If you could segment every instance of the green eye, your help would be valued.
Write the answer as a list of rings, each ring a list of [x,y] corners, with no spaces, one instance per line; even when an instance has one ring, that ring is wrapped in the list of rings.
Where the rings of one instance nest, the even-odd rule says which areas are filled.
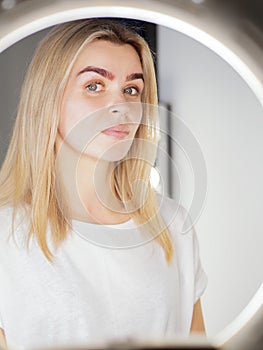
[[[103,89],[103,85],[100,83],[92,83],[88,85],[87,84],[86,88],[88,91],[93,92],[97,92],[102,90]]]
[[[129,87],[124,89],[124,93],[128,94],[132,96],[137,96],[139,94],[139,90],[137,88],[133,87]]]

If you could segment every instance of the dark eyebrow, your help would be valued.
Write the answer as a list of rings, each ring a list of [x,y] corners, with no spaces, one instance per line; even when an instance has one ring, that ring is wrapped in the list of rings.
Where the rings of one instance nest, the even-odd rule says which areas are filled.
[[[86,72],[94,72],[110,80],[112,80],[114,79],[114,75],[110,72],[102,68],[92,66],[88,66],[86,67],[80,71],[77,75],[78,76]]]
[[[126,77],[127,82],[128,81],[130,81],[138,79],[142,79],[143,83],[144,82],[144,78],[142,73],[133,73],[129,75]]]
[[[97,67],[93,66],[87,66],[78,73],[77,76],[78,76],[86,72],[94,72],[110,80],[113,80],[114,78],[114,74],[109,71],[102,68]],[[126,81],[130,81],[138,79],[142,79],[143,83],[144,82],[144,78],[142,73],[132,73],[126,77]]]

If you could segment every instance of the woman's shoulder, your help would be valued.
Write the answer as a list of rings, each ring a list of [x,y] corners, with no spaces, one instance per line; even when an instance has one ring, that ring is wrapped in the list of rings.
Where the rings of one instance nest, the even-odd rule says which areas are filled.
[[[188,212],[185,207],[176,200],[158,192],[156,192],[157,199],[159,207],[160,213],[161,215],[168,227],[173,228],[180,231],[181,232],[184,226],[185,222],[189,221],[189,216]]]
[[[7,205],[5,206],[0,207],[0,239],[9,237],[12,232],[13,229],[15,233],[19,229],[23,228],[26,222],[27,212],[25,207],[21,205],[17,207],[16,211],[13,206],[9,205]]]
[[[12,225],[13,211],[13,207],[11,206],[4,206],[0,207],[0,232],[4,229],[5,229],[11,226]]]

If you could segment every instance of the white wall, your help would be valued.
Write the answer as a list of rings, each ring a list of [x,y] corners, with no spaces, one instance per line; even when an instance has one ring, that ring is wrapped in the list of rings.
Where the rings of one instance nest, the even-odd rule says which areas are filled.
[[[204,46],[180,33],[171,30],[161,26],[158,33],[159,45],[159,67],[160,99],[164,102],[171,102],[174,111],[192,132],[201,147],[207,168],[207,195],[203,211],[195,226],[198,234],[203,265],[208,275],[209,283],[202,300],[208,336],[215,335],[232,321],[246,305],[263,281],[263,260],[262,256],[263,239],[261,217],[262,219],[263,175],[263,128],[262,107],[240,76],[221,58]],[[174,143],[174,160],[179,170],[180,184],[183,205],[189,209],[195,191],[204,185],[202,180],[195,184],[195,172],[199,171],[198,167],[194,169],[184,153]],[[176,140],[180,139],[181,126],[175,121],[172,131],[172,137]],[[175,190],[174,197],[178,196]],[[194,154],[194,148],[190,153]]]

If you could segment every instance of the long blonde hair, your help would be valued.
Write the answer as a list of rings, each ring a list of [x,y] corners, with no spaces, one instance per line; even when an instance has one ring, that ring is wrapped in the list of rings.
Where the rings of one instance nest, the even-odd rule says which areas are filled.
[[[90,42],[101,39],[110,41],[119,44],[130,44],[135,48],[140,58],[144,75],[145,83],[142,99],[146,106],[144,113],[144,123],[139,126],[135,138],[146,140],[157,146],[158,141],[157,118],[156,113],[151,113],[151,106],[156,107],[158,103],[157,99],[156,80],[152,56],[149,48],[144,39],[134,32],[117,23],[103,19],[89,19],[70,22],[56,26],[40,44],[29,67],[21,92],[21,97],[13,133],[6,157],[0,173],[0,206],[10,205],[14,208],[13,215],[13,221],[19,205],[28,203],[28,217],[30,224],[28,238],[35,236],[39,245],[47,259],[52,262],[54,257],[47,243],[47,227],[50,226],[53,242],[57,248],[63,242],[70,228],[69,222],[58,201],[55,183],[55,152],[54,148],[57,132],[62,96],[72,67],[81,50]],[[136,209],[130,214],[136,224],[151,233],[164,249],[166,260],[170,263],[173,253],[173,248],[171,236],[159,212],[156,195],[150,184],[150,173],[152,164],[137,157],[138,148],[133,144],[125,159],[115,168],[114,175],[116,193],[121,200],[133,202],[133,185],[137,179],[142,179],[147,188],[147,198],[143,206]],[[155,151],[153,158],[157,156]]]

